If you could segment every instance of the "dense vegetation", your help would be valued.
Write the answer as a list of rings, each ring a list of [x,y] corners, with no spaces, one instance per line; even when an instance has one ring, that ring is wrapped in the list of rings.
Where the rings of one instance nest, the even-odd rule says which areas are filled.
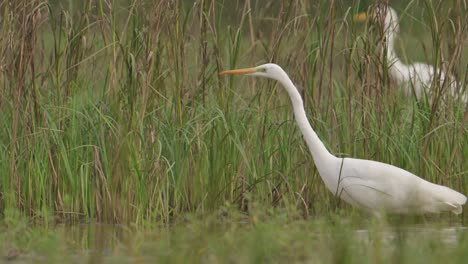
[[[245,78],[221,78],[218,74],[221,69],[251,66],[270,61],[281,64],[303,91],[310,120],[327,146],[337,155],[373,159],[397,165],[434,182],[445,184],[466,193],[468,138],[463,106],[438,102],[417,104],[412,98],[405,98],[388,77],[385,64],[378,56],[378,31],[355,25],[350,18],[357,10],[366,10],[364,5],[325,1],[314,4],[304,1],[258,3],[247,1],[151,2],[125,2],[87,1],[76,5],[35,1],[21,2],[16,1],[2,4],[1,78],[0,120],[3,125],[0,131],[2,186],[1,209],[16,208],[31,216],[47,220],[54,216],[61,218],[92,218],[109,222],[169,221],[171,216],[194,211],[209,212],[227,203],[236,204],[247,213],[250,202],[304,210],[304,216],[333,212],[337,205],[325,189],[293,120],[287,96],[275,82]],[[468,58],[465,51],[467,29],[461,3],[448,6],[441,2],[421,1],[400,7],[402,32],[398,43],[401,57],[407,61],[420,60],[443,66],[463,82]]]
[[[426,260],[436,262],[450,257],[454,262],[466,259],[466,232],[461,233],[458,247],[447,246],[435,238],[420,246],[418,255],[405,255],[398,249],[415,247],[414,238],[391,241],[398,248],[386,247],[384,236],[371,237],[368,251],[356,251],[354,228],[369,228],[370,232],[393,225],[370,219],[334,198],[325,188],[293,118],[289,100],[280,86],[273,81],[243,77],[221,77],[218,73],[223,70],[274,62],[282,66],[301,89],[311,124],[329,149],[338,156],[371,159],[396,165],[434,182],[468,194],[468,111],[457,101],[440,99],[420,102],[405,96],[388,75],[388,67],[381,55],[382,33],[371,23],[360,25],[353,23],[352,15],[368,9],[368,2],[334,1],[233,1],[211,0],[189,1],[46,1],[0,1],[0,64],[0,204],[2,241],[12,241],[21,248],[32,249],[46,239],[45,247],[61,243],[21,223],[32,222],[45,226],[62,222],[71,223],[90,221],[102,223],[134,224],[139,227],[176,225],[171,231],[156,231],[158,259],[174,262],[176,255],[165,254],[163,248],[179,250],[181,258],[203,256],[204,262],[229,261],[285,261],[298,253],[294,260],[305,261],[319,257],[325,262],[340,262],[339,256],[359,264],[365,258],[370,262]],[[468,11],[466,1],[417,0],[391,4],[400,14],[401,34],[397,41],[397,54],[407,63],[422,61],[441,67],[468,87]],[[436,222],[458,222],[467,217],[449,215],[435,216]],[[340,249],[338,257],[326,250],[327,246]],[[137,243],[145,231],[139,230],[131,241]],[[447,88],[436,84],[432,88],[446,94]],[[301,243],[325,253],[316,255]],[[196,241],[201,241],[197,252],[191,251]],[[237,248],[239,255],[233,255],[229,247]],[[135,251],[146,249],[145,243]]]

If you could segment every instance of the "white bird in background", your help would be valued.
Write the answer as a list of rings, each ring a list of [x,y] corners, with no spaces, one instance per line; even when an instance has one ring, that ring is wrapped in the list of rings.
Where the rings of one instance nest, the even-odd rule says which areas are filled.
[[[401,62],[397,56],[394,49],[394,44],[396,36],[399,32],[398,16],[395,10],[385,5],[376,5],[370,15],[371,19],[379,23],[382,27],[383,33],[387,44],[386,51],[386,56],[390,74],[392,78],[396,81],[399,86],[403,87],[404,91],[407,96],[415,95],[418,101],[426,94],[430,100],[435,93],[431,91],[431,84],[436,76],[440,81],[440,87],[444,87],[444,85],[450,89],[450,93],[454,98],[458,98],[457,93],[457,89],[462,86],[453,78],[447,77],[441,69],[435,70],[432,65],[421,63],[416,63],[408,65]],[[367,13],[363,12],[354,16],[354,20],[358,22],[362,22],[366,21],[368,17]],[[468,94],[464,94],[461,99],[464,103],[468,102]],[[447,81],[447,85],[443,83]]]
[[[397,213],[435,213],[450,211],[456,214],[460,214],[467,199],[464,195],[444,186],[431,183],[407,171],[391,165],[375,161],[350,158],[338,158],[331,154],[326,148],[313,129],[308,121],[300,94],[284,70],[276,64],[265,64],[252,68],[223,71],[220,75],[237,75],[241,74],[265,77],[279,81],[284,87],[288,93],[292,103],[295,118],[308,146],[319,173],[327,188],[337,196],[351,205],[376,213],[384,212]]]

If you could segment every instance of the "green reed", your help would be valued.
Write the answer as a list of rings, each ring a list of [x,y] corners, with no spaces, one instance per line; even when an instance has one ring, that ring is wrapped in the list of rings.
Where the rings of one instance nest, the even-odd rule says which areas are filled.
[[[302,90],[311,124],[330,150],[337,155],[372,159],[397,165],[434,182],[440,183],[466,193],[468,138],[465,109],[456,102],[418,103],[404,96],[388,77],[387,66],[378,55],[378,34],[367,25],[356,25],[350,20],[353,14],[368,7],[359,2],[352,5],[344,1],[251,2],[247,1],[85,1],[81,4],[35,1],[2,4],[0,112],[0,132],[1,212],[15,208],[41,222],[92,219],[103,222],[125,223],[170,222],[175,217],[188,212],[209,213],[229,203],[248,215],[253,204],[301,211],[304,218],[327,214],[342,208],[352,210],[336,200],[324,187],[294,121],[287,96],[279,85],[272,81],[242,77],[219,77],[221,69],[252,66],[271,61],[282,65]],[[452,10],[466,8],[456,2],[452,8],[439,1],[413,1],[395,6],[401,13],[402,32],[398,42],[398,54],[406,61],[421,60],[444,67],[465,83],[468,54],[463,47],[467,17]]]

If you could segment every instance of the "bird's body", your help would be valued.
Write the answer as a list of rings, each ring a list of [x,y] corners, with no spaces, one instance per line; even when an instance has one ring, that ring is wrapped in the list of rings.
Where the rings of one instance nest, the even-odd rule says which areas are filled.
[[[308,121],[300,94],[286,73],[277,64],[265,64],[254,68],[226,71],[221,74],[245,74],[270,78],[279,81],[289,94],[292,104],[296,121],[302,133],[312,155],[315,164],[322,179],[329,190],[337,196],[352,205],[371,212],[410,213],[436,213],[446,211],[451,211],[457,214],[461,213],[463,204],[465,204],[467,197],[447,187],[431,183],[409,172],[395,166],[375,161],[350,158],[339,158],[331,154],[319,138]]]
[[[327,187],[342,199],[354,206],[367,210],[372,211],[380,210],[395,213],[435,213],[443,211],[452,211],[456,213],[461,213],[462,209],[461,204],[464,204],[466,200],[465,196],[446,187],[431,183],[407,171],[395,166],[375,161],[349,158],[344,158],[339,162],[342,163],[341,174],[338,172],[338,180],[334,182],[333,186]]]
[[[448,87],[450,96],[458,98],[458,91],[460,84],[452,77],[448,77],[439,67],[437,70],[431,65],[423,63],[405,64],[398,58],[394,49],[395,41],[396,37],[399,32],[398,16],[395,10],[390,7],[383,5],[379,5],[374,9],[373,19],[381,23],[383,33],[386,45],[386,58],[391,78],[402,88],[407,96],[416,96],[418,101],[425,97],[432,100],[434,95],[432,84],[434,80],[439,80],[439,85],[436,87]],[[356,20],[361,20],[367,16],[364,14],[357,14]],[[468,102],[468,95],[464,94],[461,99],[464,103]]]
[[[434,68],[430,65],[422,63],[417,63],[409,65],[398,65],[402,63],[398,61],[389,62],[389,71],[392,77],[403,90],[406,96],[411,96],[415,95],[418,100],[421,100],[425,95],[430,96],[430,88],[433,78]],[[440,71],[439,74],[442,74],[441,84],[442,86],[445,76]]]

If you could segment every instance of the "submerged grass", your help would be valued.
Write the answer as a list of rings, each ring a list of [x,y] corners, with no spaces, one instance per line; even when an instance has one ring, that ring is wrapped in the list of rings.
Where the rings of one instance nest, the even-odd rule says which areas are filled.
[[[187,212],[208,214],[229,203],[249,215],[252,203],[293,211],[299,210],[304,218],[330,214],[343,208],[348,213],[352,210],[337,201],[324,187],[293,119],[287,96],[277,84],[271,81],[246,78],[222,78],[217,75],[222,69],[251,66],[271,61],[282,65],[302,90],[311,124],[330,150],[337,155],[372,159],[397,165],[431,181],[448,186],[467,194],[468,154],[467,112],[457,101],[421,103],[404,97],[396,85],[388,79],[387,67],[378,56],[378,33],[365,26],[356,26],[349,18],[367,5],[342,1],[214,1],[85,1],[81,2],[3,1],[1,5],[0,72],[0,169],[1,177],[0,210],[3,214],[13,208],[41,223],[94,220],[109,223],[168,223]],[[466,85],[468,55],[466,51],[468,15],[464,1],[451,2],[422,0],[394,6],[401,14],[402,35],[398,42],[398,54],[406,61],[421,60],[444,67]],[[247,243],[254,238],[246,234],[240,240]]]

